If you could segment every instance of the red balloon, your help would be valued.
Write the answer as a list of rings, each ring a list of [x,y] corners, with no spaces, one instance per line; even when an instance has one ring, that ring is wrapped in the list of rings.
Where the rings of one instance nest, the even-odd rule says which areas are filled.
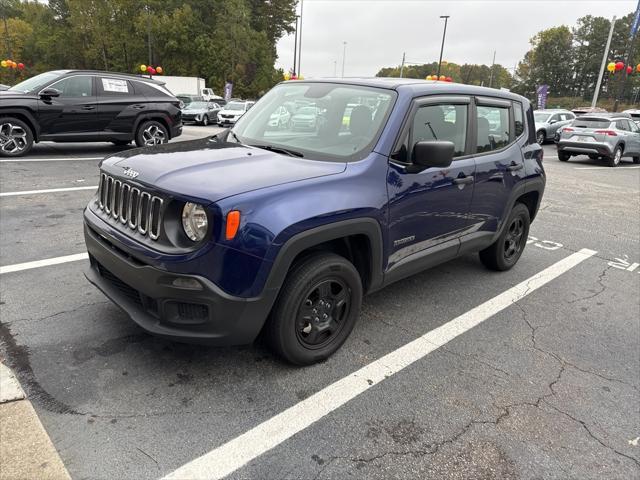
[[[148,72],[152,75],[156,75],[156,73],[157,73],[155,68],[151,68],[150,72]]]
[[[624,67],[624,63],[622,62],[616,62],[615,66],[615,70],[618,71],[622,70]]]
[[[627,66],[627,67],[626,71],[628,75],[631,75],[633,72],[633,68],[631,66]]]
[[[452,78],[450,77],[446,77],[445,80],[447,82],[452,82]]]
[[[25,67],[26,66],[22,63],[18,63],[17,67],[18,67],[19,70],[23,70]]]
[[[153,67],[151,66],[147,66],[147,69],[146,69],[148,73],[151,73],[153,69]]]

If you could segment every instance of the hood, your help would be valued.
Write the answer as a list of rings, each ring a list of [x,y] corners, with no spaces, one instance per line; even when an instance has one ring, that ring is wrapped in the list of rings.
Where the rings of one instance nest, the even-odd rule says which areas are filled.
[[[226,197],[250,191],[297,181],[342,173],[346,168],[346,163],[338,162],[326,162],[287,156],[261,149],[238,144],[206,139],[172,143],[154,147],[135,149],[117,153],[105,159],[102,163],[102,170],[124,179],[123,170],[128,167],[138,172],[137,181],[173,193],[214,202]]]
[[[207,110],[203,108],[196,108],[192,109],[187,106],[187,107],[182,110],[184,114],[185,113],[194,114],[198,114],[205,113]]]
[[[231,110],[223,109],[218,113],[221,113],[229,115],[241,115],[245,113],[245,110]]]
[[[33,98],[37,98],[37,95],[29,93],[24,93],[15,91],[5,90],[0,90],[0,98],[5,99],[18,99]]]

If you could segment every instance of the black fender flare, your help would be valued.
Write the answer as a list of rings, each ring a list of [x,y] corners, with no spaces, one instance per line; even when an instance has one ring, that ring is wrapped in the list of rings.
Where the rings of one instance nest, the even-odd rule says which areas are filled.
[[[162,112],[159,111],[155,112],[147,112],[143,113],[137,117],[134,123],[132,135],[135,140],[140,124],[147,120],[153,120],[162,119],[167,129],[167,132],[169,136],[169,139],[171,139],[171,127],[170,129],[171,122],[167,115]]]
[[[2,108],[0,111],[0,117],[9,116],[14,116],[18,115],[26,118],[32,128],[32,132],[34,137],[34,141],[38,141],[40,133],[40,127],[33,114],[30,110],[23,108],[15,108],[9,107],[7,108]]]
[[[295,258],[302,252],[319,244],[349,236],[363,234],[368,238],[371,249],[371,278],[369,292],[381,287],[383,280],[383,240],[381,228],[379,222],[370,217],[359,218],[340,221],[315,227],[295,235],[288,239],[280,249],[274,261],[265,286],[265,290],[279,290]]]
[[[511,192],[508,202],[508,207],[505,211],[506,213],[493,239],[494,242],[500,235],[505,227],[507,218],[509,213],[513,208],[516,202],[522,195],[533,192],[538,192],[538,201],[535,207],[535,212],[538,211],[542,198],[545,186],[545,181],[543,177],[539,176],[539,177],[532,178],[522,181],[515,185]]]

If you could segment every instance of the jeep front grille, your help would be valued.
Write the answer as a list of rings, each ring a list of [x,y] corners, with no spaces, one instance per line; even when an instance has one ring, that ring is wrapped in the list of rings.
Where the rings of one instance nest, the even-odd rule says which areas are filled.
[[[106,174],[102,173],[100,179],[97,204],[114,222],[120,222],[143,235],[147,235],[153,240],[157,240],[161,231],[163,199]]]

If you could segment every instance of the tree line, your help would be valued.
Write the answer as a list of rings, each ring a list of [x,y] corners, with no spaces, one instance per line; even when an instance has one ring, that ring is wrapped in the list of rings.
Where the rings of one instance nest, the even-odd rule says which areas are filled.
[[[548,84],[553,106],[574,107],[591,101],[598,78],[602,59],[611,25],[610,19],[588,15],[578,19],[576,25],[571,27],[563,25],[541,31],[530,40],[531,48],[517,65],[510,68],[497,64],[492,67],[488,65],[443,63],[441,70],[443,75],[452,77],[454,81],[468,84],[507,88],[533,100],[538,85]],[[630,32],[634,12],[616,20],[607,62],[626,61],[629,52],[633,53],[630,63],[634,68],[634,72],[627,80],[623,99],[621,93],[625,76],[621,71],[612,76],[605,68],[601,89],[599,105],[611,108],[614,98],[618,95],[625,106],[637,104],[640,97],[640,74],[635,69],[640,60],[640,34],[631,41]],[[411,78],[423,78],[437,71],[437,62],[420,65],[405,65],[403,76]],[[401,66],[382,68],[376,76],[399,76]]]
[[[50,0],[47,4],[32,0],[0,0],[0,54],[0,58],[24,63],[26,67],[22,72],[0,67],[0,83],[11,83],[44,71],[59,69],[93,69],[137,73],[141,64],[161,65],[166,75],[198,76],[205,78],[208,85],[220,94],[226,81],[234,82],[234,96],[250,97],[259,95],[282,79],[282,72],[275,69],[276,41],[294,29],[296,0]]]

